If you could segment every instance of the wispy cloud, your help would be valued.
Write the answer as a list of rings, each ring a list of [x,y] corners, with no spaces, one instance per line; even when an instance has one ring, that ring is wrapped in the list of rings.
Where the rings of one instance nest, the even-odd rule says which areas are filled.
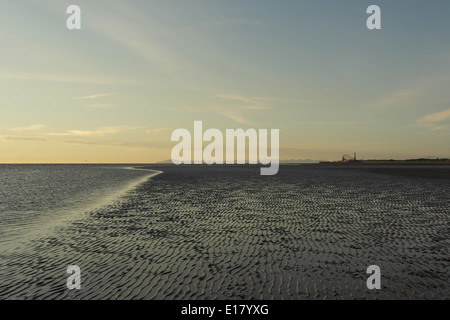
[[[417,120],[417,121],[419,125],[428,126],[435,125],[435,124],[443,122],[447,120],[450,120],[450,109],[447,110],[427,115]]]
[[[117,95],[115,94],[117,93],[102,93],[98,94],[94,94],[86,96],[77,97],[74,99],[81,100],[94,100]],[[117,105],[110,103],[90,103],[92,104],[87,104],[83,106],[90,108],[103,109],[107,109],[115,107]]]
[[[437,131],[441,131],[445,130],[448,126],[442,125],[444,126],[436,126],[430,129],[430,131],[434,132]]]
[[[240,124],[251,125],[256,125],[256,123],[248,119],[246,115],[244,117],[242,108],[238,108],[234,106],[225,107],[222,105],[211,105],[206,107],[193,107],[187,106],[182,108],[174,107],[169,108],[170,111],[175,112],[180,112],[180,111],[184,112],[197,113],[200,117],[206,114],[211,114],[225,118],[233,121]]]
[[[158,128],[154,129],[151,129],[144,131],[148,134],[157,134],[171,131],[173,129],[169,128]]]
[[[116,105],[108,103],[104,103],[106,104],[91,104],[85,105],[85,107],[92,108],[103,109],[107,109],[116,107]]]
[[[107,135],[111,135],[119,133],[133,131],[138,129],[142,129],[144,127],[121,126],[115,127],[102,127],[96,130],[70,130],[62,132],[54,132],[44,134],[50,136],[73,136],[94,137],[102,137]]]
[[[273,106],[269,102],[269,100],[265,98],[253,97],[248,97],[232,94],[217,94],[216,97],[223,100],[227,100],[236,102],[235,109],[247,110],[252,111],[259,110],[257,111],[273,109]],[[239,123],[243,123],[250,124],[250,122],[246,120],[241,116],[236,116],[237,111],[235,111],[233,115],[226,114],[227,117]]]
[[[237,101],[252,104],[257,103],[258,101],[265,100],[263,99],[254,97],[252,98],[242,96],[233,94],[217,94],[216,97],[223,99]]]
[[[220,17],[220,18],[213,20],[209,20],[202,23],[203,24],[209,26],[224,26],[228,25],[233,26],[240,26],[244,25],[246,26],[261,27],[265,24],[260,20],[253,19],[249,19],[244,17],[240,18],[230,18]]]
[[[407,102],[410,101],[414,94],[414,90],[402,90],[404,91],[399,91],[381,99],[382,100],[376,101],[373,105],[374,107],[384,109],[382,108],[398,107],[403,105]]]
[[[316,101],[301,99],[289,98],[267,97],[247,97],[239,95],[226,93],[219,93],[221,94],[216,94],[216,97],[223,99],[239,101],[242,102],[252,104],[260,102],[287,102],[308,103],[313,103]]]
[[[20,132],[33,131],[37,131],[42,129],[45,128],[45,125],[39,124],[35,124],[25,127],[20,127],[10,128],[11,131]]]
[[[363,147],[380,146],[389,145],[389,142],[383,141],[372,141],[374,142],[366,141],[345,141],[347,142],[341,141],[343,142],[326,142],[306,143],[302,144],[297,147],[293,148],[283,148],[286,149],[292,149],[292,150],[305,148],[310,149],[340,149],[345,150],[345,148]]]
[[[446,134],[442,134],[443,130],[444,131],[450,128],[450,109],[443,111],[426,115],[416,121],[416,125],[427,128],[432,132],[436,132],[441,133],[441,135],[448,135]]]
[[[76,139],[63,139],[59,140],[47,140],[47,142],[57,143],[81,145],[87,145],[110,146],[119,147],[142,148],[147,148],[145,149],[154,148],[163,148],[164,146],[159,143],[152,142],[146,143],[137,142],[121,141],[108,141],[98,140]]]
[[[49,82],[70,83],[93,84],[119,85],[122,84],[140,84],[140,82],[133,79],[109,77],[83,76],[70,75],[50,74],[0,74],[0,81],[10,80],[19,81],[37,81],[41,82],[44,81]]]
[[[143,61],[151,63],[153,66],[163,68],[165,72],[189,68],[193,68],[198,71],[199,66],[194,63],[181,54],[176,50],[172,49],[170,45],[166,43],[166,38],[161,36],[162,33],[165,37],[171,31],[166,28],[163,28],[155,19],[151,19],[135,5],[123,1],[117,2],[108,2],[101,3],[105,9],[102,15],[97,16],[88,22],[90,29],[107,38],[115,42],[130,53],[137,57]],[[115,19],[115,24],[109,23],[109,19]],[[120,11],[120,18],[115,14]]]
[[[254,110],[267,110],[272,108],[268,106],[256,105],[243,105],[242,107],[243,109]]]
[[[0,141],[9,143],[16,142],[32,142],[53,143],[75,145],[86,145],[109,146],[119,147],[140,148],[153,149],[164,148],[168,147],[164,144],[159,142],[152,142],[144,143],[146,142],[113,141],[93,139],[71,138],[65,138],[61,139],[56,137],[46,137],[22,136],[4,135],[0,135]]]
[[[78,97],[74,98],[77,99],[86,100],[95,99],[99,98],[113,96],[117,94],[115,93],[105,93],[101,94],[94,94],[86,96]]]
[[[237,123],[241,124],[250,125],[255,125],[256,123],[240,115],[228,113],[221,113],[221,115],[234,121]]]
[[[142,148],[162,148],[166,145],[160,141],[150,141],[146,142],[136,141],[127,141],[128,137],[119,134],[123,133],[141,130],[147,128],[140,126],[132,126],[122,125],[124,126],[103,127],[93,130],[70,130],[59,132],[30,132],[33,130],[17,130],[18,134],[12,135],[0,135],[0,142],[10,143],[19,142],[31,142],[54,143],[58,143],[74,145],[88,145],[111,146],[123,147]],[[171,130],[167,128],[162,128],[158,129],[152,129],[156,132],[161,132]],[[27,129],[38,128],[38,124],[34,126],[19,128],[12,128],[15,129]],[[39,128],[43,128],[43,126],[39,126]]]
[[[20,136],[8,135],[0,135],[0,141],[4,142],[19,141],[42,142],[46,141],[46,139],[41,137]]]
[[[296,123],[300,124],[304,124],[321,125],[360,125],[373,124],[377,122],[373,121],[327,121],[301,121]]]

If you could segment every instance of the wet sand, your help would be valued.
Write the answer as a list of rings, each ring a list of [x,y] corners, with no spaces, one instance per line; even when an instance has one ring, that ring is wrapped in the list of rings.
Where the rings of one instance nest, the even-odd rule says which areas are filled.
[[[382,167],[369,169],[373,172],[385,174],[389,174],[403,176],[415,177],[424,178],[445,179],[450,180],[450,166],[404,166],[400,167],[394,166],[386,166]]]
[[[440,161],[435,160],[431,161],[375,161],[344,162],[330,163],[320,163],[321,166],[341,167],[341,169],[358,170],[365,169],[372,172],[382,174],[388,174],[413,177],[441,179],[450,179],[450,161]]]
[[[13,251],[0,253],[0,299],[314,299],[448,299],[450,295],[448,278],[449,264],[449,231],[450,185],[449,180],[401,176],[360,169],[351,170],[335,166],[282,166],[277,176],[259,176],[259,167],[179,167],[162,165],[148,167],[164,172],[131,190],[119,201],[30,242]],[[67,267],[74,264],[81,268],[82,290],[66,290]],[[370,264],[381,267],[381,290],[368,290],[366,269]]]

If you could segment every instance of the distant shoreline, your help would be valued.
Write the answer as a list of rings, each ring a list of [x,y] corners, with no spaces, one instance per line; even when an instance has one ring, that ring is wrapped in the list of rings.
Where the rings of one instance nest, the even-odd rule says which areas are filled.
[[[411,159],[409,160],[362,160],[340,161],[320,162],[321,165],[325,165],[329,164],[336,165],[347,165],[352,164],[350,165],[381,164],[416,165],[450,165],[450,159]]]
[[[415,160],[378,160],[356,161],[321,162],[320,165],[325,167],[332,166],[339,167],[343,169],[355,170],[360,169],[379,174],[384,174],[408,177],[441,179],[450,180],[450,160],[436,160],[419,159]]]

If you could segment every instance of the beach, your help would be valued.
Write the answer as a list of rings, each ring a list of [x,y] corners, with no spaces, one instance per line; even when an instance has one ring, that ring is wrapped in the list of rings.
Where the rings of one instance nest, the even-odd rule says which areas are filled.
[[[450,295],[449,277],[448,232],[450,200],[450,179],[434,179],[433,176],[397,175],[399,169],[309,165],[283,165],[276,176],[260,176],[258,166],[191,166],[149,165],[144,168],[163,172],[127,191],[122,197],[88,213],[81,218],[48,231],[46,235],[20,244],[16,249],[0,253],[0,299],[116,299],[197,300],[210,299],[251,300],[356,299],[448,299]],[[78,265],[81,270],[81,290],[68,290],[66,285],[68,265]],[[381,290],[368,290],[366,270],[372,264],[381,268]]]

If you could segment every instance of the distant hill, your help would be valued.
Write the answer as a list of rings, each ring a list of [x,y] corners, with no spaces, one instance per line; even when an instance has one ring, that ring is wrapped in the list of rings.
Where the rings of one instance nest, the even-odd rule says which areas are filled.
[[[440,160],[444,160],[447,158],[441,158],[434,156],[428,156],[424,157],[421,157],[417,159],[410,159],[413,160],[437,160],[442,159]]]
[[[293,163],[291,164],[300,163],[306,163],[304,164],[311,163],[318,163],[325,160],[321,160],[303,159],[290,159],[286,160],[281,160],[280,163],[284,164]]]
[[[168,159],[170,160],[167,160],[156,162],[156,164],[172,164],[172,160]]]

